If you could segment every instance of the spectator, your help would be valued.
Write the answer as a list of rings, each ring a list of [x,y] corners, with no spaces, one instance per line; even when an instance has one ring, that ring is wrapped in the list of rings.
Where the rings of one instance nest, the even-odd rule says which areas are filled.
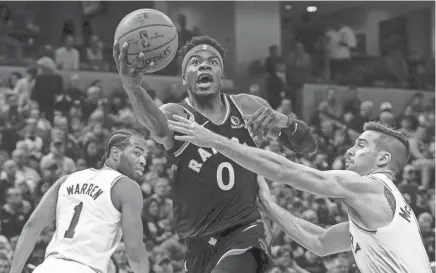
[[[37,120],[33,118],[29,118],[26,122],[27,124],[25,128],[24,142],[28,148],[30,153],[39,153],[42,151],[43,145],[43,139],[39,136],[37,134],[37,130],[36,132],[37,126]]]
[[[327,99],[321,102],[318,109],[321,113],[326,114],[335,118],[340,118],[343,114],[343,109],[341,104],[338,100],[335,89],[329,88],[328,93]]]
[[[338,83],[344,83],[351,70],[352,66],[351,61],[351,50],[356,47],[357,43],[356,37],[354,31],[349,27],[345,25],[336,22],[334,22],[332,28],[327,31],[326,34],[328,41],[327,48],[328,46],[328,52],[330,66],[330,70],[332,77],[333,82]]]
[[[23,112],[28,109],[32,92],[35,84],[35,80],[37,75],[37,68],[35,67],[29,67],[26,71],[26,73],[24,77],[18,80],[16,85],[14,89],[14,93],[18,96],[18,110],[20,113]]]
[[[38,103],[39,107],[45,114],[45,118],[52,123],[54,116],[54,107],[56,95],[63,93],[63,81],[62,76],[58,75],[54,67],[48,61],[46,62],[38,61],[39,71],[35,81],[34,91],[32,93],[31,99]]]
[[[144,235],[146,239],[146,243],[145,244],[147,248],[152,248],[159,245],[171,236],[171,234],[165,231],[165,228],[161,218],[159,215],[159,204],[157,200],[152,197],[144,202],[143,211]]]
[[[86,97],[86,96],[80,87],[79,88],[80,82],[80,77],[78,74],[74,74],[70,77],[69,86],[66,92],[71,98],[74,101],[78,101],[81,103],[83,103]]]
[[[188,42],[194,36],[192,31],[191,30],[187,28],[187,22],[186,17],[185,15],[180,13],[178,16],[178,23],[179,27],[178,32],[179,42],[179,46],[185,45],[187,41]]]
[[[392,107],[391,103],[387,102],[383,102],[380,107],[379,122],[391,128],[394,128],[396,124],[396,120],[395,116],[392,112]]]
[[[415,129],[416,129],[418,121],[414,116],[404,116],[401,121],[400,124],[401,127],[400,127],[399,131],[409,138],[413,137],[415,135],[416,131]]]
[[[354,116],[358,114],[360,109],[361,101],[358,96],[357,89],[355,86],[349,86],[346,98],[347,97],[346,101],[345,101],[343,109],[344,109],[344,113],[350,113]]]
[[[18,183],[18,184],[22,182],[26,183],[32,193],[36,187],[37,184],[41,178],[36,170],[31,168],[27,165],[28,163],[28,154],[21,150],[15,150],[12,154],[12,159],[16,162],[17,168],[16,174],[15,175],[16,179],[16,183]]]
[[[275,75],[276,71],[276,65],[280,60],[280,58],[277,45],[273,45],[269,47],[269,55],[266,59],[265,62],[265,71],[266,71],[268,75],[272,76]]]
[[[415,93],[412,98],[412,102],[408,105],[406,107],[404,111],[404,115],[409,116],[413,116],[418,117],[423,112],[424,108],[423,101],[424,101],[424,97],[422,93]]]
[[[64,41],[65,42],[64,46],[56,50],[55,56],[55,60],[57,68],[61,70],[78,70],[79,68],[79,62],[80,56],[78,50],[73,47],[74,45],[74,37],[70,35],[66,35]]]
[[[411,87],[414,88],[419,89],[423,89],[427,88],[428,83],[427,82],[427,74],[426,67],[425,69],[426,64],[422,55],[421,51],[417,48],[412,48],[409,55],[408,62],[408,66],[410,69]]]
[[[84,153],[83,158],[85,162],[85,166],[93,167],[94,168],[98,168],[101,159],[103,154],[103,150],[101,144],[101,143],[105,143],[100,141],[96,138],[94,137],[90,137],[84,144]]]
[[[276,73],[267,76],[265,83],[265,90],[268,90],[267,95],[267,99],[270,105],[273,109],[277,109],[280,105],[282,98],[286,97],[289,98],[293,97],[288,94],[289,92],[287,83],[286,72],[286,68],[285,64],[281,62],[276,62]]]
[[[353,130],[359,133],[363,132],[363,125],[367,122],[371,121],[372,119],[372,112],[374,107],[374,103],[371,101],[365,101],[361,103],[360,108],[360,113],[352,118],[349,127]]]
[[[97,71],[103,71],[104,67],[104,62],[103,55],[102,44],[99,39],[99,37],[95,35],[92,35],[90,39],[90,43],[88,47],[86,47],[86,64],[89,69]]]
[[[64,155],[65,149],[65,144],[63,139],[58,136],[56,136],[52,141],[50,145],[50,153],[42,157],[40,166],[41,170],[46,169],[51,167],[53,162],[57,165],[57,169],[60,169],[62,174],[65,175],[70,174],[75,171],[75,165],[74,161],[70,158]]]
[[[397,49],[393,49],[386,57],[386,73],[385,77],[391,82],[397,86],[405,88],[409,87],[409,78],[410,78],[408,65],[406,60],[405,60],[401,51]]]
[[[288,56],[287,61],[287,66],[288,64],[290,74],[294,73],[298,73],[298,76],[301,76],[303,81],[305,81],[309,80],[309,75],[311,74],[311,70],[312,62],[311,57],[306,51],[303,44],[301,42],[297,42],[299,43],[296,43],[295,50],[291,52]]]
[[[0,252],[0,273],[8,273],[10,269],[11,263],[11,258],[10,258],[4,253]]]
[[[2,235],[9,239],[20,234],[23,227],[31,213],[31,206],[29,202],[24,200],[23,199],[21,192],[19,188],[9,188],[6,193],[6,202],[0,209],[1,234]]]
[[[8,189],[11,188],[15,187],[16,176],[17,168],[15,161],[11,160],[7,160],[3,165],[2,171],[0,175],[0,205],[1,205],[5,204],[6,200],[7,194]]]
[[[399,182],[398,187],[403,194],[407,194],[411,197],[412,208],[414,211],[420,184],[418,180],[416,168],[412,165],[409,164],[404,167],[402,174],[402,179],[400,183]]]
[[[434,171],[435,162],[434,155],[429,152],[429,145],[426,141],[427,137],[427,128],[420,126],[417,130],[415,136],[409,139],[410,147],[410,151],[412,163],[420,172],[421,176],[421,185],[426,188],[430,187],[431,176]]]
[[[125,251],[125,246],[124,242],[120,242],[120,243],[117,248],[113,255],[113,257],[116,263],[116,265],[118,269],[117,273],[127,273],[131,272],[130,266],[129,266],[127,258]]]

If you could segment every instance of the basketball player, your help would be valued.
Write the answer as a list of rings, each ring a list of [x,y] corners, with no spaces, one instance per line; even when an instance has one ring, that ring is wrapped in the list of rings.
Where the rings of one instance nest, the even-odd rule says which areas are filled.
[[[35,269],[34,273],[54,273],[58,272],[71,273],[106,273],[110,258],[116,249],[122,236],[126,247],[126,254],[133,272],[138,273],[149,272],[149,263],[143,240],[141,213],[143,201],[141,188],[134,180],[142,176],[145,165],[146,149],[146,142],[138,133],[128,130],[120,130],[113,133],[107,140],[104,166],[100,169],[87,169],[60,178],[49,190],[44,196],[30,217],[23,230],[18,241],[12,264],[11,273],[21,273],[26,262],[34,247],[40,232],[54,221],[56,221],[56,230],[47,248],[45,261]]]
[[[125,64],[127,45],[123,45],[121,52],[116,41],[114,47],[114,57],[124,87],[132,103],[133,109],[139,122],[150,130],[152,137],[166,148],[175,172],[173,188],[173,206],[176,231],[185,241],[188,249],[185,264],[185,270],[190,273],[237,273],[241,272],[250,273],[259,272],[268,265],[268,243],[265,238],[265,229],[256,202],[258,187],[255,174],[241,167],[222,155],[185,142],[175,140],[173,132],[168,128],[168,120],[175,114],[182,115],[196,121],[205,127],[225,137],[252,146],[256,144],[243,124],[243,114],[251,114],[263,105],[268,106],[263,99],[250,95],[226,95],[222,93],[224,51],[217,41],[207,36],[195,37],[179,51],[182,62],[182,80],[188,94],[187,98],[179,103],[169,103],[158,108],[140,85],[148,89],[141,76],[144,71],[136,70],[145,61],[142,52],[131,67]],[[309,152],[316,148],[315,141],[308,126],[302,121],[294,120],[289,116],[270,110],[268,117],[268,125],[271,129],[270,135],[297,152]],[[270,131],[265,130],[257,135],[264,135]],[[298,130],[294,132],[294,124],[298,123]]]
[[[404,167],[409,157],[409,143],[404,135],[379,123],[367,123],[364,127],[364,132],[357,139],[354,146],[346,152],[346,170],[322,171],[292,162],[277,154],[239,144],[216,134],[190,120],[175,116],[176,121],[169,121],[170,128],[186,136],[176,136],[176,139],[189,142],[218,152],[228,157],[238,164],[271,180],[288,184],[300,190],[326,197],[340,198],[348,213],[349,221],[325,229],[293,216],[273,202],[266,184],[260,178],[260,203],[268,216],[280,225],[285,232],[301,245],[321,256],[352,250],[357,264],[362,273],[412,273],[417,272],[430,273],[429,260],[423,244],[418,224],[414,214],[392,181],[396,173]],[[259,122],[258,117],[250,117],[248,122]]]

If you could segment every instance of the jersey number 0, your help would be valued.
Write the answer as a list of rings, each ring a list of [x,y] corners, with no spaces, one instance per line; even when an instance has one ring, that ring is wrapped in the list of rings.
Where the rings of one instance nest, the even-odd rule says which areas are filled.
[[[235,180],[235,175],[233,166],[228,162],[223,162],[218,166],[217,171],[217,181],[218,185],[222,190],[227,191],[233,188]],[[223,170],[226,169],[227,169],[229,173],[229,178],[227,184],[224,184],[223,179]]]
[[[78,223],[83,206],[83,202],[80,202],[79,204],[74,207],[74,214],[71,221],[69,226],[67,230],[65,231],[64,238],[72,239],[75,233],[75,229]]]

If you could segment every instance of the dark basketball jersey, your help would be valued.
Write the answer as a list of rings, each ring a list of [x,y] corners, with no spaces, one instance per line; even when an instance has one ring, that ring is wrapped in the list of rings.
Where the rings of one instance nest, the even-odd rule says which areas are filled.
[[[177,142],[174,148],[169,151],[173,166],[174,173],[173,188],[173,206],[176,230],[182,238],[204,236],[219,233],[229,228],[242,224],[252,222],[260,218],[256,202],[256,197],[258,190],[257,178],[256,174],[243,168],[225,156],[210,148],[202,148],[187,142],[185,143]],[[187,99],[179,103],[184,108],[190,119],[194,119],[197,123],[214,132],[237,142],[251,146],[256,146],[247,129],[244,128],[244,121],[241,114],[231,96],[223,95],[227,110],[225,119],[222,124],[216,125],[194,109],[189,103]]]

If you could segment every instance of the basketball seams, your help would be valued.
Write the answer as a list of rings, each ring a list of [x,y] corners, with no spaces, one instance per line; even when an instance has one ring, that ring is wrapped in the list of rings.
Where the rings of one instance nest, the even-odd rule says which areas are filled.
[[[178,36],[177,34],[175,37],[166,43],[161,45],[160,44],[158,48],[157,46],[156,48],[145,51],[141,51],[137,53],[126,53],[127,56],[133,55],[137,55],[142,52],[142,53],[146,53],[154,51],[160,48],[164,47],[174,41]]]
[[[176,29],[175,27],[171,25],[159,24],[153,24],[149,25],[144,25],[133,29],[128,32],[125,33],[118,38],[118,40],[120,40],[127,35],[131,33],[140,29],[142,29],[155,26],[163,26]],[[177,29],[176,31],[176,37],[177,35]]]

